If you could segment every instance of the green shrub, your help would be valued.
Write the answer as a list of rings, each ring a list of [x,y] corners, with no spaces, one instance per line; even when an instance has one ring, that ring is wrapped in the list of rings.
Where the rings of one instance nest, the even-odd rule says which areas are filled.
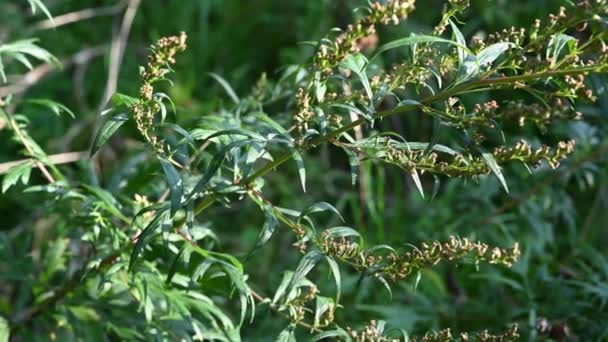
[[[149,49],[149,57],[139,71],[139,91],[112,95],[92,143],[91,156],[83,174],[59,167],[28,132],[28,116],[14,112],[23,104],[47,106],[52,112],[74,114],[67,108],[53,101],[6,97],[0,101],[2,121],[28,158],[10,167],[3,179],[3,192],[20,183],[28,185],[23,194],[37,206],[38,217],[24,218],[21,229],[0,233],[1,278],[0,339],[10,334],[23,340],[38,339],[247,340],[266,328],[263,316],[281,319],[283,329],[270,332],[281,342],[301,338],[321,340],[384,341],[396,340],[445,341],[453,340],[518,341],[522,328],[515,323],[530,322],[524,333],[532,339],[544,334],[557,340],[557,325],[531,315],[500,317],[502,331],[452,332],[448,329],[420,333],[379,320],[349,322],[359,301],[351,295],[359,289],[386,290],[386,307],[408,304],[391,302],[395,288],[415,294],[426,285],[426,270],[443,263],[502,268],[516,267],[521,254],[528,263],[532,247],[505,232],[495,247],[441,226],[439,238],[423,241],[400,235],[397,245],[381,234],[369,238],[364,227],[349,227],[349,217],[357,216],[353,205],[347,215],[319,195],[331,171],[310,170],[330,150],[330,166],[340,171],[346,159],[350,172],[335,185],[346,188],[367,182],[372,173],[397,170],[409,176],[421,202],[442,199],[441,182],[453,177],[471,191],[478,186],[465,180],[487,181],[493,176],[507,194],[512,186],[504,167],[517,161],[533,173],[545,165],[554,170],[575,150],[576,135],[555,140],[551,146],[538,142],[561,122],[581,120],[581,105],[592,106],[597,99],[585,77],[608,71],[607,25],[608,1],[580,1],[525,27],[466,37],[460,31],[471,32],[460,20],[469,8],[469,0],[449,0],[438,23],[428,34],[416,33],[384,43],[378,31],[407,20],[415,10],[414,0],[373,1],[358,10],[356,22],[312,44],[316,52],[306,64],[286,67],[275,79],[264,74],[245,96],[238,94],[222,76],[211,74],[227,94],[214,112],[183,121],[169,95],[172,69],[188,46],[186,33],[161,39]],[[58,61],[31,39],[0,45],[1,62],[30,64],[35,59],[51,64]],[[391,130],[389,119],[413,115],[431,117],[431,133],[427,140],[413,141],[419,132]],[[286,265],[261,265],[254,260],[273,244]],[[596,294],[590,302],[606,304],[606,275],[595,284],[577,284]],[[484,281],[502,283],[526,293],[524,286],[501,273],[486,273]],[[381,188],[363,196],[363,206],[373,202],[377,217],[383,216]],[[253,242],[234,223],[262,220]],[[140,143],[116,138],[120,128],[137,132]],[[295,204],[279,202],[281,190],[306,200]],[[240,236],[223,245],[220,224]],[[103,154],[107,143],[114,142],[125,157]],[[33,168],[41,171],[46,183],[29,185]],[[36,234],[36,224],[48,227],[43,235]],[[593,258],[606,270],[602,254]],[[602,331],[590,331],[589,336],[602,336]],[[532,131],[530,141],[520,138]],[[98,174],[108,177],[101,184]]]

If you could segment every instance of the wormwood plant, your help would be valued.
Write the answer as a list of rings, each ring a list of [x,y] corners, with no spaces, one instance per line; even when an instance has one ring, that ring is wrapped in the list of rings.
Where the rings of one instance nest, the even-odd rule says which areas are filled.
[[[95,155],[123,124],[134,126],[145,146],[144,158],[156,162],[138,171],[128,164],[121,168],[137,177],[149,177],[154,185],[136,193],[117,182],[107,189],[65,177],[26,134],[27,120],[6,110],[12,99],[2,100],[2,114],[31,159],[13,167],[4,178],[3,191],[20,181],[27,184],[32,167],[38,166],[50,184],[28,187],[27,191],[52,198],[44,212],[51,218],[61,214],[64,223],[57,228],[53,249],[45,250],[39,277],[7,284],[4,290],[24,297],[12,305],[7,325],[15,336],[31,337],[30,325],[43,330],[52,338],[87,335],[92,338],[195,340],[241,340],[241,326],[258,323],[256,312],[265,307],[285,322],[285,330],[276,333],[279,341],[292,341],[300,333],[314,340],[377,341],[407,340],[420,341],[516,341],[520,335],[518,327],[505,321],[505,332],[453,332],[447,329],[416,337],[376,320],[361,328],[339,319],[341,310],[349,310],[350,303],[342,300],[342,273],[355,271],[386,289],[390,297],[395,283],[411,280],[416,288],[424,269],[442,263],[484,263],[511,268],[521,254],[517,241],[494,247],[465,237],[449,236],[443,241],[431,241],[414,246],[405,239],[400,246],[367,245],[357,227],[319,225],[314,214],[328,212],[345,222],[340,212],[330,203],[320,201],[306,208],[286,208],[268,199],[272,173],[288,173],[294,165],[304,197],[308,188],[306,161],[321,146],[343,150],[350,164],[352,183],[356,184],[361,162],[372,159],[408,173],[422,197],[428,196],[425,179],[435,178],[435,194],[443,176],[473,180],[493,174],[508,193],[508,182],[502,166],[517,161],[533,171],[544,163],[554,169],[576,148],[573,139],[540,146],[502,134],[505,124],[534,125],[541,131],[549,130],[553,121],[581,119],[575,104],[595,101],[594,93],[586,87],[585,75],[608,71],[607,22],[608,0],[580,1],[523,28],[511,28],[486,36],[463,37],[458,16],[470,6],[468,0],[448,0],[439,23],[429,34],[416,33],[370,49],[367,43],[382,26],[399,24],[415,11],[414,0],[374,1],[359,10],[357,22],[314,43],[316,51],[308,64],[287,68],[276,82],[263,76],[246,97],[240,97],[221,76],[212,75],[225,89],[232,103],[184,128],[170,121],[176,111],[165,92],[172,68],[187,47],[187,34],[163,38],[151,47],[147,63],[140,68],[140,89],[136,95],[115,94],[104,114],[105,120],[93,143],[91,155]],[[254,203],[265,220],[253,249],[245,250],[222,246],[208,220],[213,208],[244,202]],[[261,293],[251,278],[257,271],[245,263],[271,242],[278,228],[293,232],[291,253],[302,255],[298,264],[284,274],[273,294]],[[433,136],[427,142],[409,141],[408,133],[383,130],[383,119],[401,115],[429,115],[434,119]],[[5,44],[0,50],[28,66],[26,55],[49,61],[51,57],[30,45],[20,50]],[[320,289],[314,272],[325,264],[335,283],[334,292]],[[487,93],[490,98],[498,92],[511,92],[513,100],[477,103],[471,94]],[[446,146],[439,141],[439,131],[447,131],[461,139],[461,146]],[[5,243],[0,251],[5,259],[23,253]],[[390,51],[400,59],[394,65],[385,65],[381,56]],[[2,271],[12,275],[25,265],[9,264]],[[104,322],[84,329],[81,322]],[[44,102],[56,111],[64,110],[56,103]],[[20,293],[26,285],[33,293]]]

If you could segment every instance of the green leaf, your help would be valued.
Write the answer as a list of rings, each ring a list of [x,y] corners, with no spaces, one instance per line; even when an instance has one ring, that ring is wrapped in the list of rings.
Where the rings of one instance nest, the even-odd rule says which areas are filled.
[[[344,147],[343,149],[347,155],[349,161],[351,177],[352,185],[355,186],[360,167],[360,161],[358,156],[356,152]]]
[[[424,35],[416,35],[414,34],[409,37],[399,39],[388,43],[382,46],[378,49],[376,53],[371,59],[373,59],[380,55],[380,54],[389,50],[401,47],[424,43],[442,43],[456,46],[462,49],[471,55],[473,53],[465,46],[457,42],[450,40],[434,36]]]
[[[465,59],[466,53],[467,55],[466,49],[463,49],[462,46],[466,47],[466,41],[463,35],[454,22],[450,19],[449,18],[449,22],[456,41],[460,46],[457,46],[458,55],[459,59],[459,66],[460,64],[461,66]]]
[[[354,55],[349,55],[341,62],[339,66],[346,69],[350,70],[358,76],[371,102],[373,95],[369,81],[369,80],[365,71],[368,61],[363,54],[356,54]]]
[[[306,193],[306,171],[302,157],[301,153],[295,148],[292,148],[292,157],[296,163],[298,169],[298,173],[302,188],[304,193]]]
[[[172,262],[168,272],[167,274],[166,283],[170,284],[175,274],[176,274],[179,263],[184,253],[185,249],[181,248],[178,254],[176,254]]]
[[[251,257],[251,256],[265,244],[269,241],[277,227],[279,223],[271,208],[265,207],[264,209],[265,217],[265,221],[261,231],[256,242],[255,246],[249,254],[247,258]]]
[[[551,62],[551,67],[555,67],[555,66],[559,59],[561,52],[565,46],[569,47],[570,52],[572,52],[574,47],[577,40],[573,37],[562,33],[563,34],[559,34],[553,35],[547,47],[546,56]]]
[[[139,99],[124,94],[118,93],[116,93],[112,95],[110,99],[110,103],[116,107],[122,107],[120,106],[130,107],[139,102]]]
[[[8,189],[16,184],[20,181],[25,185],[28,183],[31,172],[34,162],[33,160],[29,160],[15,165],[8,169],[6,174],[4,177],[2,185],[2,193],[5,193]]]
[[[132,270],[135,263],[138,257],[145,247],[147,245],[148,241],[155,231],[157,231],[162,226],[163,222],[167,219],[168,215],[167,211],[162,211],[157,213],[157,214],[140,234],[137,239],[137,241],[131,253],[129,264],[129,270]]]
[[[67,113],[70,117],[75,118],[74,114],[69,108],[64,105],[51,100],[45,99],[30,99],[32,100],[27,100],[28,103],[38,104],[39,105],[47,107],[55,114],[58,116],[63,112]]]
[[[280,300],[285,294],[289,285],[290,285],[291,281],[293,277],[293,272],[289,271],[285,271],[282,278],[281,282],[278,287],[272,300],[272,304],[277,304]]]
[[[504,53],[515,46],[513,43],[505,42],[493,44],[485,48],[478,53],[477,56],[469,55],[466,56],[464,63],[462,63],[459,71],[458,82],[459,83],[465,82],[478,75],[482,68],[490,66]]]
[[[295,333],[293,327],[290,325],[283,330],[276,339],[275,341],[278,342],[296,342]]]
[[[34,14],[36,13],[36,9],[40,9],[51,22],[55,25],[53,21],[53,18],[51,14],[47,8],[43,3],[41,0],[28,0],[29,3],[31,8],[32,13]]]
[[[168,184],[170,189],[170,213],[172,218],[179,209],[181,205],[181,200],[183,193],[183,183],[179,173],[171,163],[167,160],[159,157],[159,159]]]
[[[326,256],[325,258],[329,266],[335,282],[336,288],[336,303],[339,303],[341,295],[341,277],[340,270],[338,264],[333,257],[330,256]]]
[[[219,151],[214,155],[201,179],[197,183],[193,189],[188,196],[186,201],[188,202],[198,193],[202,192],[205,187],[213,177],[218,170],[222,165],[226,157],[226,155],[231,149],[243,146],[252,142],[249,140],[240,140],[242,141],[237,141],[228,145]]]
[[[85,184],[81,184],[81,186],[100,200],[103,205],[103,208],[116,217],[128,223],[130,220],[121,212],[119,208],[119,204],[116,200],[112,194],[101,188]]]
[[[233,89],[230,85],[224,78],[217,74],[213,73],[209,73],[209,75],[217,81],[224,89],[229,96],[235,103],[235,104],[239,104],[240,103],[240,99],[239,98]]]
[[[480,51],[477,55],[477,61],[480,67],[489,66],[491,65],[504,53],[515,46],[513,43],[505,42],[496,43],[489,46]]]
[[[10,328],[7,320],[1,316],[0,317],[0,342],[8,342],[10,338]]]
[[[490,169],[496,176],[498,178],[506,192],[509,193],[509,191],[508,186],[503,174],[502,173],[501,168],[496,161],[492,153],[485,152],[487,153],[482,153],[482,156],[486,164]]]
[[[329,237],[339,238],[344,237],[355,237],[359,238],[361,243],[362,238],[361,234],[356,230],[350,227],[346,227],[340,226],[342,227],[336,227],[330,228],[325,231],[326,234],[329,234]]]
[[[417,170],[416,169],[412,169],[412,173],[410,175],[412,178],[420,194],[423,199],[425,198],[424,194],[424,190],[422,185],[420,177]]]
[[[389,283],[388,283],[384,277],[380,275],[376,275],[375,279],[376,278],[384,286],[387,291],[389,295],[389,301],[392,301],[392,290]]]
[[[329,106],[332,107],[345,109],[349,112],[352,112],[366,119],[366,120],[370,120],[373,118],[359,108],[353,105],[346,103],[334,103]]]
[[[94,141],[90,154],[93,157],[99,150],[109,139],[129,118],[126,113],[122,113],[115,116],[105,122],[98,132]]]
[[[307,274],[313,269],[316,264],[324,258],[324,255],[320,251],[316,250],[312,250],[302,257],[297,267],[289,284],[288,289],[290,289],[301,280],[306,277]]]
[[[330,211],[336,214],[340,219],[343,223],[345,221],[344,219],[338,210],[332,205],[326,202],[318,202],[308,207],[300,213],[300,214],[297,219],[297,223],[299,224],[303,218],[309,214],[313,213],[326,211]]]
[[[321,317],[327,312],[334,303],[334,301],[330,298],[322,296],[317,296],[315,300],[315,316],[314,321],[316,326],[320,324]]]
[[[351,342],[352,340],[351,336],[343,329],[339,327],[335,328],[337,329],[322,332],[317,334],[312,337],[312,341],[328,340],[331,341],[333,340],[338,341],[342,341]],[[332,339],[332,338],[336,338],[337,339]]]
[[[29,61],[26,56],[32,57],[46,63],[52,64],[56,66],[60,66],[60,62],[51,54],[46,50],[41,48],[35,44],[38,41],[35,39],[26,39],[7,44],[0,44],[0,78],[5,82],[7,81],[4,69],[4,66],[1,61],[3,55],[11,57],[23,64],[27,67],[31,69],[32,65]]]

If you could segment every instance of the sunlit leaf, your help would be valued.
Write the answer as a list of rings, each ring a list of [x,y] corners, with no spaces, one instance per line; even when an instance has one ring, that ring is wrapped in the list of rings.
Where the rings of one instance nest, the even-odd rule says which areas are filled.
[[[501,183],[506,192],[509,193],[509,189],[505,178],[500,167],[492,154],[493,153],[489,153],[485,152],[487,153],[482,153],[482,155],[483,159],[486,164],[499,180]]]

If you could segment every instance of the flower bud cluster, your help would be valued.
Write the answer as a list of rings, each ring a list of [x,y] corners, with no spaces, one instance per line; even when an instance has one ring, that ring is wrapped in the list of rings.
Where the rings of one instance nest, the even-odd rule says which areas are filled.
[[[410,341],[415,342],[444,342],[457,341],[464,342],[468,341],[489,342],[512,342],[519,341],[520,337],[517,325],[513,325],[509,330],[499,335],[490,334],[487,330],[475,334],[465,333],[461,333],[457,336],[452,333],[450,329],[445,329],[440,331],[427,333],[426,335],[420,338],[410,338]]]
[[[354,342],[398,342],[399,339],[390,338],[382,336],[382,331],[379,329],[377,321],[371,320],[363,329],[359,330],[355,330],[350,327],[347,327],[346,330],[348,334]]]
[[[386,258],[388,264],[381,272],[392,281],[397,281],[405,278],[413,272],[425,267],[436,265],[442,261],[447,261],[451,262],[463,260],[467,257],[472,257],[475,263],[485,262],[511,267],[513,263],[517,261],[520,255],[519,243],[515,243],[512,248],[502,249],[498,247],[491,248],[486,244],[479,242],[472,242],[466,238],[460,239],[452,236],[449,241],[445,242],[434,241],[430,244],[422,243],[421,247],[403,253],[399,255],[391,254]]]
[[[468,177],[491,174],[491,170],[484,158],[470,156],[466,157],[462,154],[458,154],[448,161],[438,161],[438,156],[435,152],[427,153],[421,150],[414,150],[398,148],[392,145],[387,145],[384,160],[400,167],[411,174],[418,170],[424,172],[429,172],[435,174],[440,174],[452,177]],[[557,168],[562,160],[572,153],[574,149],[575,142],[571,140],[559,142],[556,148],[553,149],[548,146],[543,146],[535,150],[525,141],[520,141],[513,147],[499,147],[494,150],[492,154],[497,163],[502,164],[515,161],[519,161],[525,164],[535,167],[539,166],[542,160],[547,161],[551,168]]]
[[[376,34],[376,25],[381,24],[387,25],[392,23],[396,25],[402,20],[406,18],[414,9],[415,0],[388,0],[385,2],[372,2],[368,8],[369,12],[366,16],[362,18],[354,25],[349,25],[345,31],[329,43],[321,45],[313,60],[313,69],[320,71],[326,76],[330,75],[335,67],[349,54],[359,52],[361,48],[360,42],[366,38]]]
[[[187,37],[185,33],[181,31],[180,35],[162,38],[151,48],[152,54],[148,56],[148,62],[145,68],[141,69],[140,74],[142,82],[139,92],[139,101],[131,106],[131,110],[135,118],[137,128],[148,144],[158,153],[163,153],[164,147],[164,143],[151,133],[155,116],[161,109],[160,104],[153,98],[154,90],[153,84],[170,72],[169,65],[174,64],[176,54],[185,50]]]
[[[486,244],[479,242],[473,242],[466,238],[460,239],[452,236],[449,241],[442,243],[434,240],[431,244],[422,243],[421,247],[400,253],[393,252],[385,256],[368,252],[350,240],[343,237],[335,238],[324,232],[320,236],[317,246],[326,255],[332,256],[348,262],[355,267],[361,270],[368,270],[373,269],[376,276],[386,277],[394,282],[405,278],[413,272],[425,267],[436,265],[442,261],[456,262],[471,256],[475,263],[484,262],[510,267],[518,258],[520,254],[519,244],[515,243],[513,247],[506,249],[495,247],[491,248]]]
[[[534,103],[528,104],[521,100],[509,101],[504,104],[501,108],[495,100],[480,104],[476,104],[472,113],[453,120],[453,125],[460,128],[484,127],[489,128],[494,128],[496,121],[502,119],[512,121],[517,121],[519,125],[523,127],[526,121],[531,121],[544,132],[548,125],[553,122],[559,120],[581,120],[582,114],[567,104],[558,97],[552,104],[548,104],[542,105],[538,103]]]
[[[501,147],[496,149],[493,154],[497,162],[514,161],[516,160],[534,166],[538,166],[545,159],[551,168],[555,169],[559,167],[560,161],[564,159],[573,152],[575,143],[574,139],[567,141],[558,142],[557,148],[553,150],[548,146],[545,145],[535,150],[534,151],[527,142],[523,141],[518,142],[514,147],[509,148]]]

